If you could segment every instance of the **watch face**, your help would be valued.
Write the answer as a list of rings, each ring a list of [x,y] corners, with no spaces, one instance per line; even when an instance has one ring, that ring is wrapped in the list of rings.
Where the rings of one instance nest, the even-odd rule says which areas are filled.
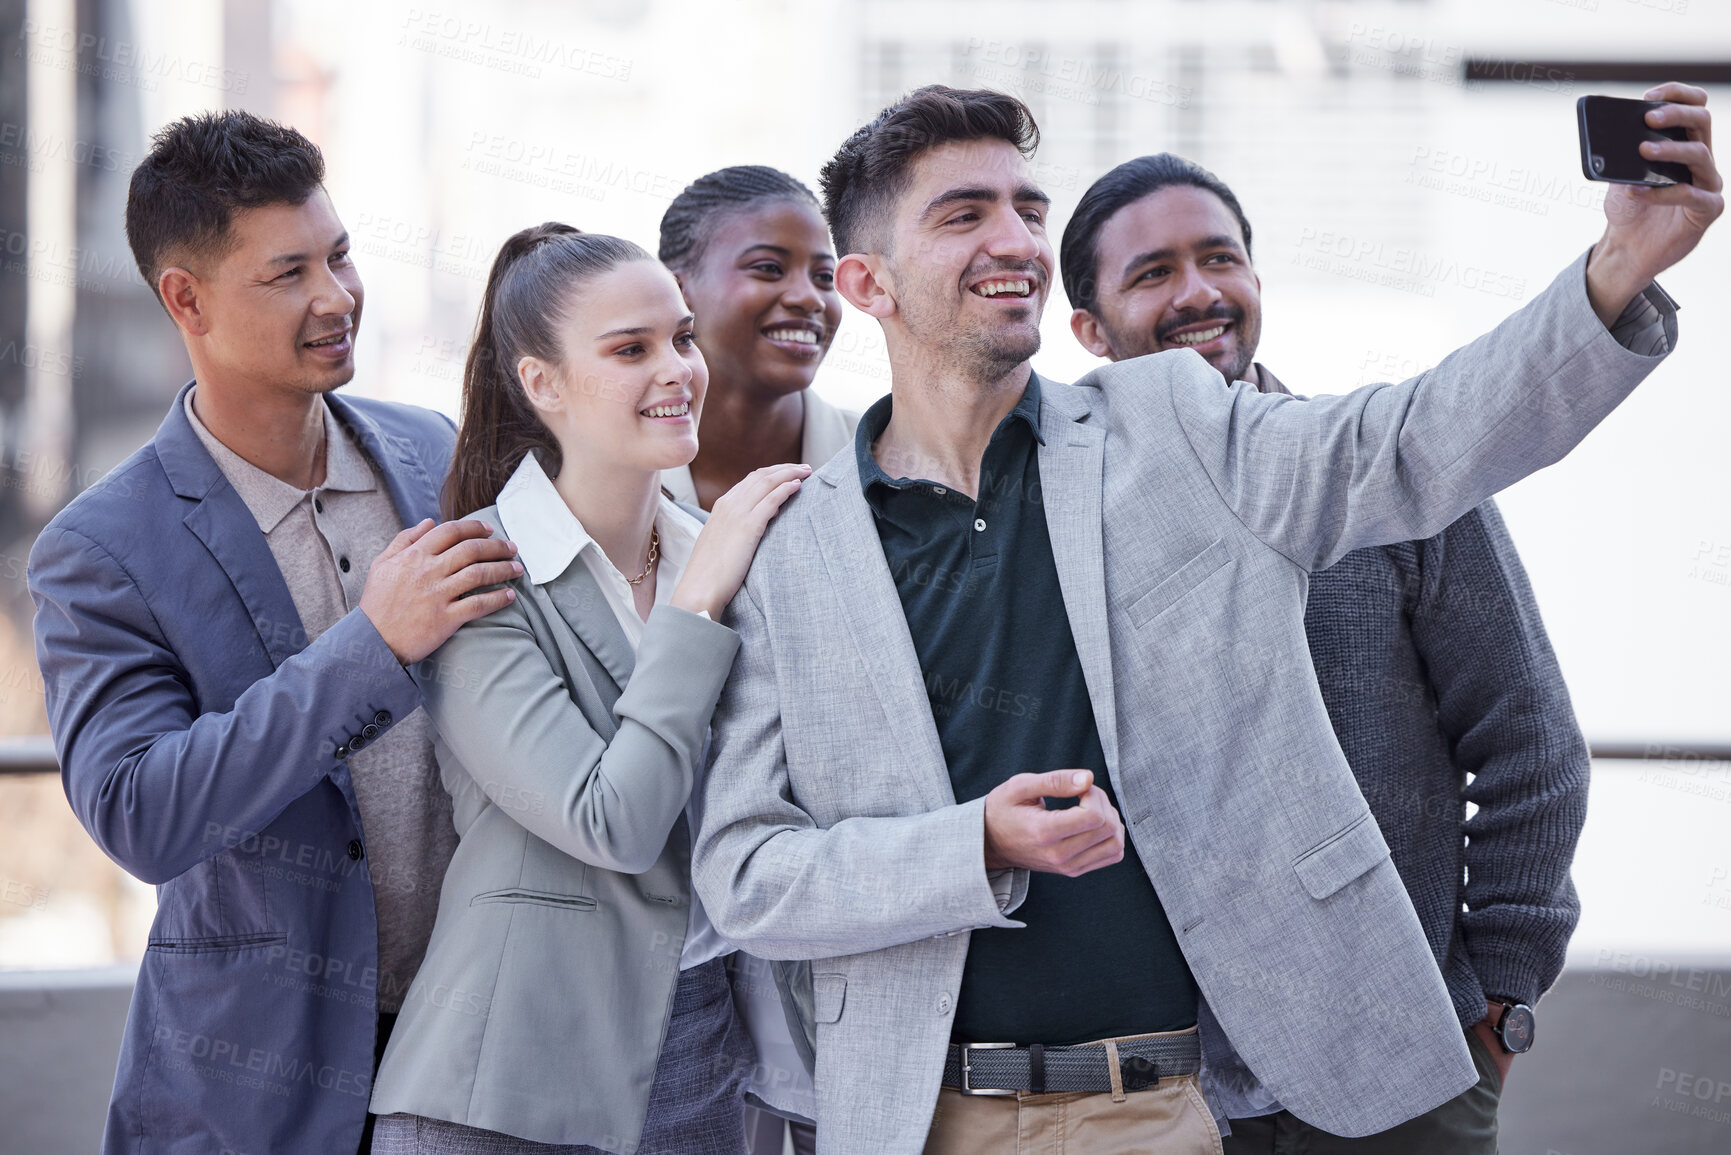
[[[1530,1049],[1534,1041],[1535,1021],[1532,1010],[1522,1003],[1507,1008],[1498,1025],[1498,1033],[1505,1051],[1514,1054],[1523,1053]]]

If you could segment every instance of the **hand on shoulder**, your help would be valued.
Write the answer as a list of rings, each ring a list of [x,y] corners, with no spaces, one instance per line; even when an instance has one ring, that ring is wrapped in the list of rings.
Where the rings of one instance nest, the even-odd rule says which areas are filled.
[[[704,612],[717,621],[744,581],[768,523],[813,471],[805,464],[783,464],[756,469],[716,501],[669,604],[693,613]]]

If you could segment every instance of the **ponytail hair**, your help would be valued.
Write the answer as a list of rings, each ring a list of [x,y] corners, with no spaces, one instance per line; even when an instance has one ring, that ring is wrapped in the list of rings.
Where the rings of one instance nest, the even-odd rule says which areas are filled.
[[[562,463],[558,443],[529,401],[517,375],[518,361],[529,355],[557,365],[564,357],[558,331],[567,316],[572,290],[590,278],[632,261],[653,259],[638,244],[611,236],[584,233],[568,224],[549,222],[514,233],[503,245],[490,270],[475,335],[465,364],[460,426],[451,468],[441,497],[444,517],[457,518],[492,504],[527,454],[533,452],[550,476],[557,476]]]
[[[670,204],[660,223],[659,259],[672,271],[683,273],[694,269],[702,259],[708,240],[722,214],[739,211],[761,202],[778,201],[805,202],[822,215],[815,195],[802,182],[784,172],[766,165],[731,166],[705,175],[686,187]]]

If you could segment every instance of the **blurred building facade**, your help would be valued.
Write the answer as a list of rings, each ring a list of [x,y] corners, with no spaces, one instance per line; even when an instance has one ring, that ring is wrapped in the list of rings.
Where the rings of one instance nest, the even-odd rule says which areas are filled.
[[[911,87],[933,82],[1014,92],[1033,107],[1044,134],[1035,168],[1060,228],[1092,180],[1129,156],[1170,149],[1204,163],[1235,188],[1251,219],[1266,311],[1261,359],[1297,389],[1318,394],[1411,375],[1515,309],[1598,235],[1603,189],[1580,178],[1573,101],[1587,91],[1629,96],[1681,68],[1709,83],[1716,106],[1730,95],[1731,9],[1710,0],[842,0],[445,0],[358,4],[326,0],[0,0],[0,577],[0,737],[45,731],[23,563],[46,517],[149,438],[189,369],[178,337],[134,269],[121,226],[128,174],[163,123],[203,108],[241,107],[293,124],[320,144],[368,293],[353,391],[455,411],[468,338],[491,256],[508,233],[551,218],[652,243],[661,212],[688,180],[730,163],[772,163],[809,182],[845,134]],[[1586,731],[1597,741],[1731,743],[1731,479],[1723,449],[1731,435],[1724,327],[1730,224],[1665,282],[1683,304],[1684,341],[1669,363],[1571,457],[1499,498],[1528,565]],[[1574,1005],[1597,1007],[1570,1027],[1564,1050],[1598,1050],[1591,1023],[1664,1022],[1662,1041],[1617,1049],[1636,1130],[1671,1129],[1642,1150],[1731,1150],[1731,1123],[1698,1114],[1679,1088],[1709,1073],[1731,1018],[1731,867],[1722,833],[1731,814],[1731,762],[1672,753],[1644,763],[1601,763],[1575,874],[1587,907],[1571,956]],[[0,775],[0,971],[120,965],[99,980],[112,985],[141,954],[155,898],[102,857],[72,818],[53,774]],[[860,408],[889,388],[879,331],[850,310],[817,384],[833,401]],[[1514,1121],[1509,1150],[1612,1150],[1604,1136],[1538,1109]],[[1070,337],[1061,289],[1048,306],[1040,370],[1067,379],[1094,364]],[[75,979],[0,994],[0,1017],[67,999],[101,1011]],[[1572,1103],[1578,1072],[1557,1053],[1528,1083],[1543,1102]],[[79,1103],[102,1101],[101,1057],[82,1056]]]

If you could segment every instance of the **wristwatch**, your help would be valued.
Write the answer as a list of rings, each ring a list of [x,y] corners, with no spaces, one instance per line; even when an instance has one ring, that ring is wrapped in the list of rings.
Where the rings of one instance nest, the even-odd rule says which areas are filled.
[[[1487,997],[1487,1001],[1504,1008],[1492,1028],[1504,1052],[1510,1054],[1521,1054],[1531,1049],[1535,1036],[1535,1017],[1532,1008],[1523,1003],[1514,1003]]]

